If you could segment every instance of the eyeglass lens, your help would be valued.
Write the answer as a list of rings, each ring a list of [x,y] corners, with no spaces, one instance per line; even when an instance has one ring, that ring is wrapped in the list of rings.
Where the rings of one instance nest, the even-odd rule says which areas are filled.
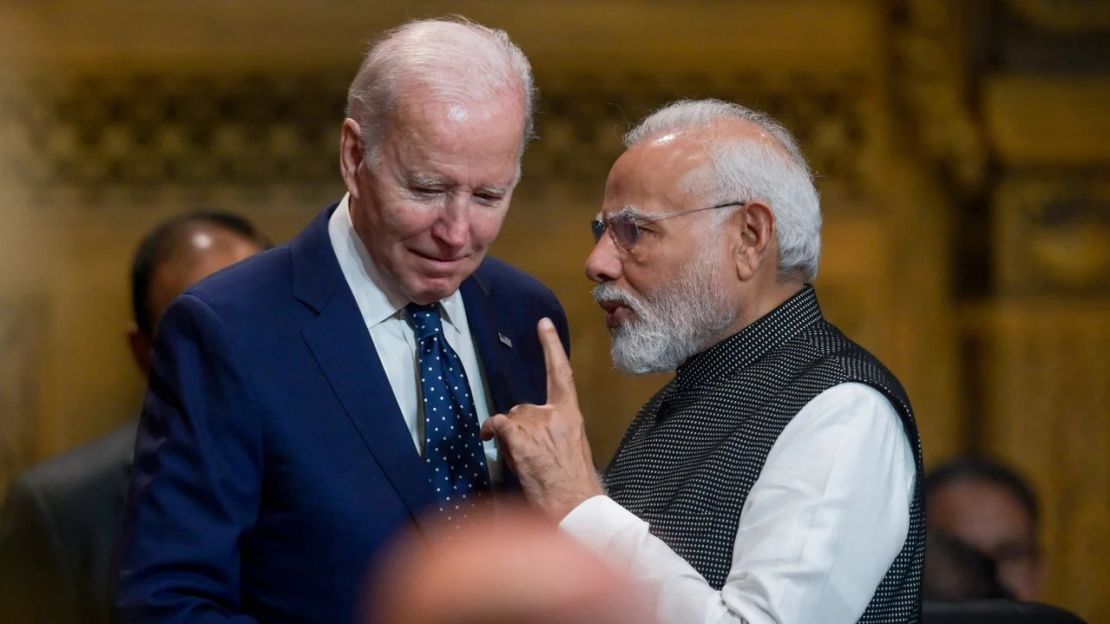
[[[590,223],[596,244],[608,229],[617,243],[628,250],[637,244],[639,236],[639,231],[634,218],[630,215],[625,213],[619,213],[608,218],[597,218]]]
[[[591,228],[595,243],[599,242],[601,238],[605,233],[607,227],[604,219],[599,217],[591,221]]]
[[[618,213],[609,220],[609,226],[617,243],[626,249],[630,249],[635,246],[638,241],[639,235],[639,230],[633,217],[626,213]]]

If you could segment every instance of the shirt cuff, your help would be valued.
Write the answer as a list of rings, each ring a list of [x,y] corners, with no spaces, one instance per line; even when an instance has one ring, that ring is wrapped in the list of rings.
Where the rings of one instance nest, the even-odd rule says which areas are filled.
[[[609,548],[618,535],[629,528],[645,524],[642,520],[605,495],[596,495],[582,502],[564,517],[559,524],[560,530],[596,552],[604,552]]]

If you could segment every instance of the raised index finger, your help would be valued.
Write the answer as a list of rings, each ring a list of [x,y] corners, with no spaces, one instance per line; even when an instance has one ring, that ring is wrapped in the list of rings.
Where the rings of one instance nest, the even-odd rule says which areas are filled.
[[[573,373],[564,348],[558,333],[552,321],[545,317],[538,322],[538,336],[543,349],[547,376],[547,403],[552,404],[568,399],[576,400],[576,394],[573,378]]]

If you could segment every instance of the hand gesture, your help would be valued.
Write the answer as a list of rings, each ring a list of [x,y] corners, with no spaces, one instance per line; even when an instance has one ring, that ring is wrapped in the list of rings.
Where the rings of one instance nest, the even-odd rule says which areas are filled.
[[[547,403],[543,405],[520,404],[516,406],[507,414],[497,414],[488,419],[482,427],[481,436],[485,440],[497,437],[508,464],[517,474],[527,499],[554,519],[560,520],[582,501],[604,492],[594,467],[574,384],[573,373],[555,327],[549,319],[545,318],[538,323],[538,335],[544,352],[547,380]]]

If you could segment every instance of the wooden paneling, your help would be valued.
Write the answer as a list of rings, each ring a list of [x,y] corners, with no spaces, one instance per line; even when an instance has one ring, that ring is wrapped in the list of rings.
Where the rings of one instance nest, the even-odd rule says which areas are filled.
[[[1098,622],[1098,614],[1110,613],[1110,597],[1105,580],[1110,577],[1110,437],[1110,321],[1110,301],[1088,303],[1061,301],[1048,296],[999,301],[979,310],[977,333],[984,339],[983,368],[985,420],[983,434],[984,450],[1014,465],[1030,477],[1040,497],[1047,568],[1047,599],[1068,606]]]
[[[986,81],[983,92],[984,115],[992,144],[1000,159],[1008,165],[1061,167],[1091,165],[1110,166],[1110,115],[1107,111],[1110,100],[1110,78],[1102,76],[995,76]]]

